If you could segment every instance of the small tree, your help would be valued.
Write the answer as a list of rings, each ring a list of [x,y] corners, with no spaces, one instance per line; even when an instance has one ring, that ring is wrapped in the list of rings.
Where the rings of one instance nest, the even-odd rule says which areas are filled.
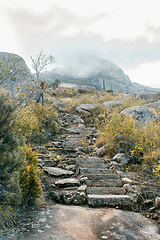
[[[48,65],[53,64],[51,63],[55,63],[55,59],[53,55],[46,56],[48,55],[44,54],[42,50],[41,50],[38,56],[34,59],[32,58],[34,57],[30,57],[32,61],[33,65],[33,69],[34,68],[36,72],[36,76],[38,81],[40,80],[40,74],[43,69],[44,71],[44,68]]]

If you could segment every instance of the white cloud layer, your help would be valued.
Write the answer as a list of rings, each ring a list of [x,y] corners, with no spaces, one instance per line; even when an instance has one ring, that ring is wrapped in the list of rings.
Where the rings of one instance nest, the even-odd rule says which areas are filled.
[[[0,3],[0,26],[2,34],[0,40],[0,51],[14,52],[22,56],[30,66],[30,55],[35,56],[42,49],[47,53],[55,56],[59,65],[71,66],[79,69],[80,59],[92,55],[110,60],[122,68],[132,81],[155,87],[160,87],[160,40],[159,0],[133,0],[94,0],[96,1],[86,0],[77,1],[69,0],[43,0],[39,1],[35,0],[30,1],[6,0]]]

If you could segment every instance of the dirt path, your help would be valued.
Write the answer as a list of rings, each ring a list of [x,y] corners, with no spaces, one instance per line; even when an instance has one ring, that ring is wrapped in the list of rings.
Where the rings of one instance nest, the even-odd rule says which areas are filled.
[[[34,213],[34,218],[32,215],[32,223],[28,217],[28,220],[19,233],[0,239],[7,240],[11,239],[14,240],[37,240],[35,239],[44,240],[96,240],[100,239],[117,240],[150,240],[148,239],[160,240],[160,236],[158,233],[158,229],[153,222],[145,218],[139,213],[128,212],[115,209],[107,208],[109,209],[101,208],[97,209],[85,207],[64,205],[56,204],[43,211],[37,212]]]

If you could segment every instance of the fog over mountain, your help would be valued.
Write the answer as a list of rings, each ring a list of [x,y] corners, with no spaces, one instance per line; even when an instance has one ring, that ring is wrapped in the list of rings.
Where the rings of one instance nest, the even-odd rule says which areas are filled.
[[[57,77],[61,82],[66,83],[83,84],[95,86],[97,89],[112,90],[116,92],[130,93],[133,94],[144,91],[149,92],[156,92],[160,91],[160,89],[148,87],[137,83],[131,82],[130,78],[124,73],[122,69],[110,61],[98,58],[92,55],[83,54],[79,54],[78,57],[72,59],[70,56],[71,61],[65,62],[65,68],[55,68],[50,71],[44,71],[41,76],[43,81],[44,80],[48,82],[53,82]]]

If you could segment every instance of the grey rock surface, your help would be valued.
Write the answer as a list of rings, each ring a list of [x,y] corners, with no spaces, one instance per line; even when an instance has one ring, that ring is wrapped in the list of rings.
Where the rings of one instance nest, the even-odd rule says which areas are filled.
[[[142,93],[138,93],[136,97],[142,99],[151,101],[155,101],[156,100],[157,94],[156,93],[146,92],[140,92]]]
[[[77,85],[74,89],[76,92],[85,93],[91,90],[93,91],[97,89],[93,86],[85,85]]]
[[[68,178],[66,179],[61,179],[55,182],[55,185],[59,187],[70,187],[79,186],[80,185],[80,181],[78,179],[74,178]]]
[[[92,109],[96,107],[100,107],[103,105],[99,104],[83,104],[79,105],[76,109],[77,111],[81,110],[81,109],[86,111],[91,112]]]
[[[60,168],[52,167],[47,167],[43,170],[49,174],[49,175],[58,177],[59,176],[69,176],[74,174],[74,172],[72,171],[65,170]]]
[[[160,100],[147,104],[143,105],[148,108],[159,108],[160,106]]]
[[[120,153],[116,154],[113,158],[113,160],[117,162],[122,164],[123,165],[127,164],[129,161],[129,157],[127,156],[123,153]]]
[[[145,125],[149,123],[150,122],[152,122],[154,116],[152,112],[146,107],[142,106],[136,106],[132,107],[125,109],[122,111],[120,112],[124,115],[128,115],[127,114],[133,117],[133,119],[137,120],[140,124]]]
[[[102,104],[106,107],[108,106],[113,107],[117,106],[122,105],[123,101],[124,100],[117,100],[113,101],[107,101]]]

